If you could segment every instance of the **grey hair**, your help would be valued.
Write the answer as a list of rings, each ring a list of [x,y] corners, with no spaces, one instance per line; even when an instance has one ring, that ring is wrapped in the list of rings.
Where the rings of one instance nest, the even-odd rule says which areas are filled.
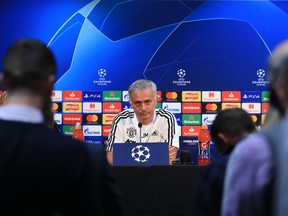
[[[138,80],[134,82],[130,85],[128,90],[129,98],[131,98],[131,94],[137,91],[145,89],[151,89],[153,93],[155,101],[157,97],[157,89],[156,85],[153,81],[149,80],[141,79],[139,80]]]

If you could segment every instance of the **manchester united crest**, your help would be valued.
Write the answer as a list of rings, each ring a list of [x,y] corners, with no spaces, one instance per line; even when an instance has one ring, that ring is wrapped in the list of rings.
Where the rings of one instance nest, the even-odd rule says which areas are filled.
[[[127,135],[131,138],[134,138],[136,135],[137,134],[137,130],[135,128],[131,127],[126,129],[128,130],[126,131]]]

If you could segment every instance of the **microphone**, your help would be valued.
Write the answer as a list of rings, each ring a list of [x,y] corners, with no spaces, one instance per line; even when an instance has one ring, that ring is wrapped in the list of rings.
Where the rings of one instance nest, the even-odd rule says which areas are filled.
[[[139,121],[138,126],[140,130],[140,144],[141,142],[142,134],[141,133],[142,123],[140,122]]]

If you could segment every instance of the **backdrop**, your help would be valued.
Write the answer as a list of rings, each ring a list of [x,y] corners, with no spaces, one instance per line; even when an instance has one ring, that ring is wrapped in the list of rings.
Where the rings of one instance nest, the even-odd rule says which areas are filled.
[[[138,79],[151,79],[158,85],[158,107],[168,109],[176,115],[181,131],[183,148],[196,145],[196,140],[201,124],[206,123],[210,126],[219,110],[231,107],[241,107],[251,113],[256,125],[261,125],[264,119],[269,100],[266,64],[272,49],[288,36],[288,15],[287,17],[288,5],[285,1],[215,1],[127,0],[63,0],[35,1],[1,0],[0,14],[1,20],[0,26],[1,32],[0,54],[1,60],[8,45],[17,39],[27,37],[38,38],[54,51],[58,64],[58,76],[52,96],[55,119],[60,126],[62,132],[67,135],[72,135],[71,126],[77,121],[81,121],[87,140],[101,144],[109,132],[111,121],[118,112],[129,107],[127,89],[132,82]]]

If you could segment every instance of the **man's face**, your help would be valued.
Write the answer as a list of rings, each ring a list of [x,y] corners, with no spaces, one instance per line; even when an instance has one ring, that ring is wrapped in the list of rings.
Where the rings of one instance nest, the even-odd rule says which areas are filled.
[[[143,125],[147,125],[151,123],[153,119],[156,106],[156,101],[154,97],[153,92],[151,89],[147,88],[147,89],[140,90],[132,93],[130,96],[130,102],[133,109],[137,117],[138,121],[142,123]]]

